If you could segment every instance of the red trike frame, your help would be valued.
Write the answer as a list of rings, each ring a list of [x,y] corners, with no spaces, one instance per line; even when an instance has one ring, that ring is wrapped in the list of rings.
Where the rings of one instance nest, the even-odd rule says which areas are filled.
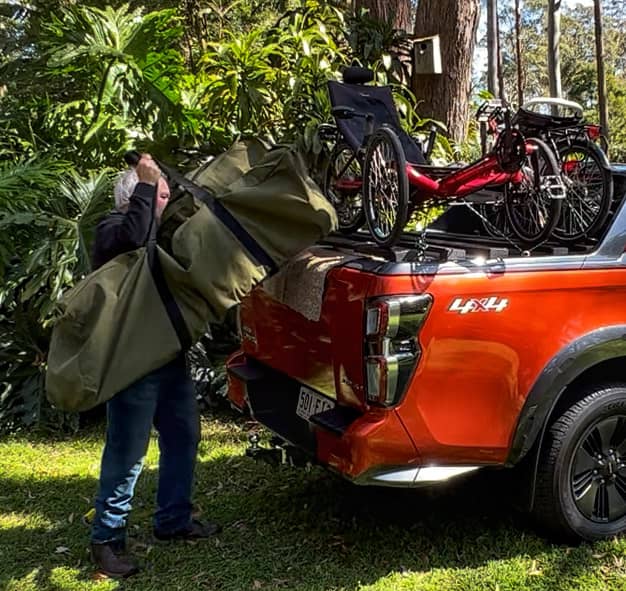
[[[511,182],[517,184],[523,180],[523,170],[518,170],[512,173],[504,172],[495,154],[489,154],[470,165],[459,169],[453,170],[425,165],[406,164],[406,172],[411,187],[419,190],[418,200],[429,198],[448,199],[464,197],[491,185],[501,185]],[[357,191],[361,189],[363,184],[362,179],[340,180],[335,184],[339,188],[348,191]],[[432,171],[443,172],[445,176],[437,178],[433,176]],[[530,154],[533,150],[533,146],[526,144],[526,153]]]

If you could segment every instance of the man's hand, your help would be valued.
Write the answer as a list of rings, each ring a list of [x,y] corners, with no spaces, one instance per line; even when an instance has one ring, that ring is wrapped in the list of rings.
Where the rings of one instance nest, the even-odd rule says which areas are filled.
[[[150,184],[156,186],[161,176],[161,172],[160,170],[149,154],[143,154],[135,169],[140,182]]]

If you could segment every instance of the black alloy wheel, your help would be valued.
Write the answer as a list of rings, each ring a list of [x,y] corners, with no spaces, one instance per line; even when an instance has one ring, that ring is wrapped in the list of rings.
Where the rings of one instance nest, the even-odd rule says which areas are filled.
[[[581,438],[572,458],[570,477],[573,498],[578,509],[589,520],[599,523],[606,523],[617,520],[626,515],[626,414],[601,419],[589,427],[586,434]]]
[[[570,392],[579,400],[559,412],[547,430],[539,455],[533,513],[540,527],[544,527],[555,539],[567,541],[607,539],[626,532],[626,384],[622,383],[583,385]]]

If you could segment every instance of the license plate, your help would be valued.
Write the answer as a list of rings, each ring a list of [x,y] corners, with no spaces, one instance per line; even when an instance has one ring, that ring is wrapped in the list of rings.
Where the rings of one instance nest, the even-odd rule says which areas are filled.
[[[312,416],[334,407],[336,402],[304,386],[301,386],[300,390],[296,414],[307,421]]]

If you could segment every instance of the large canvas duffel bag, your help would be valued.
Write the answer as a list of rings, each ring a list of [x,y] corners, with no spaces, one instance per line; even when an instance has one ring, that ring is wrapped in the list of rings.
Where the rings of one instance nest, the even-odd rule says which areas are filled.
[[[289,147],[268,149],[257,141],[238,142],[208,165],[179,180],[183,187],[164,211],[156,240],[145,247],[116,257],[76,285],[60,300],[49,353],[46,386],[48,399],[63,410],[82,411],[98,405],[149,372],[165,364],[205,333],[208,322],[220,322],[227,312],[266,277],[279,269],[291,258],[335,229],[337,223],[335,211],[308,176],[305,166],[295,150]]]

